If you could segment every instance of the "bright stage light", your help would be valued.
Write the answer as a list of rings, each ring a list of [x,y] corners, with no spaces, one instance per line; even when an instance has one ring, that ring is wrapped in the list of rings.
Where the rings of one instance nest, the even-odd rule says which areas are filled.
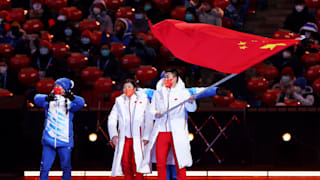
[[[95,142],[97,139],[97,134],[96,133],[92,133],[89,135],[89,139],[91,142]]]
[[[194,137],[193,133],[189,133],[188,138],[189,136],[189,141],[191,141],[195,138]]]
[[[282,140],[286,142],[289,142],[291,139],[291,134],[289,133],[284,133],[282,136]]]

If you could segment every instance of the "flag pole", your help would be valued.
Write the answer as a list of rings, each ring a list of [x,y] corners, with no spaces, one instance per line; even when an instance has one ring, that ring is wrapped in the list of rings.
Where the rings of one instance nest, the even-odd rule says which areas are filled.
[[[205,89],[200,92],[196,94],[195,93],[195,98],[196,98],[204,93],[210,89],[214,87],[218,86],[223,83],[229,80],[239,74],[231,74],[227,76],[215,83]],[[174,106],[161,114],[164,115],[168,113],[181,105],[187,102],[188,101],[190,100],[188,99]]]

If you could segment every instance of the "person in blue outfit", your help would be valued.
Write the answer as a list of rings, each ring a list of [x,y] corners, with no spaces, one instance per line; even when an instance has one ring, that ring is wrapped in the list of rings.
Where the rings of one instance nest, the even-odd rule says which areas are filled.
[[[62,180],[71,180],[71,152],[74,145],[73,134],[73,125],[72,121],[74,116],[74,112],[81,109],[84,106],[85,102],[83,98],[72,94],[71,90],[74,85],[73,81],[67,78],[60,78],[55,81],[53,91],[49,95],[41,94],[37,94],[34,99],[36,105],[45,108],[45,118],[44,129],[42,139],[43,150],[42,155],[40,170],[40,180],[48,180],[48,174],[58,152],[59,155],[61,166],[63,173]]]

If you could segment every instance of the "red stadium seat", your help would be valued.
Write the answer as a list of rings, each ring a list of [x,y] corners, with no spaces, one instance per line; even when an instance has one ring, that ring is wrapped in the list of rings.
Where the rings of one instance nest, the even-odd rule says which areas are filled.
[[[277,89],[276,90],[270,89],[269,89],[265,92],[264,93],[262,97],[262,102],[269,106],[274,106],[277,102],[278,97],[281,91]]]
[[[133,21],[135,14],[135,9],[130,7],[120,7],[116,12],[115,16],[117,17],[115,18],[126,18],[131,20],[132,21]]]
[[[64,59],[69,53],[70,49],[69,45],[68,45],[64,43],[56,43],[55,45],[54,43],[52,47],[53,51],[53,57],[57,59]]]
[[[211,98],[214,104],[220,107],[227,107],[233,102],[234,102],[235,99],[233,93],[231,92],[229,92],[227,96],[223,96],[219,95],[213,96]]]
[[[26,21],[23,25],[23,28],[26,32],[27,33],[29,34],[41,31],[42,29],[43,31],[44,26],[42,22],[41,21],[37,19],[32,19],[34,20],[30,20]]]
[[[40,93],[45,94],[49,94],[52,90],[55,82],[56,81],[51,78],[43,78],[39,80],[36,84],[36,90]]]
[[[268,89],[269,85],[269,81],[266,79],[262,77],[254,77],[247,79],[246,85],[249,91],[256,94],[261,93],[262,93]]]
[[[16,55],[10,59],[10,67],[16,70],[21,70],[19,69],[27,67],[29,66],[31,62],[29,57],[23,54],[18,54]]]
[[[71,53],[71,54],[67,59],[67,66],[72,69],[79,69],[85,67],[88,63],[88,58],[83,55],[82,53],[74,52],[75,53]]]
[[[29,67],[27,68],[22,68],[18,74],[18,79],[20,83],[26,85],[30,85],[36,83],[39,79],[39,73],[36,69]]]

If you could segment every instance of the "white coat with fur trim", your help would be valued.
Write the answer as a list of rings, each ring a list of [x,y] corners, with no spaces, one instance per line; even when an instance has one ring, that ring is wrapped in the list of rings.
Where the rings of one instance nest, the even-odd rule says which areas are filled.
[[[150,141],[147,145],[145,153],[145,157],[142,163],[141,167],[140,172],[145,173],[150,173],[152,169],[151,162],[152,154],[152,150],[154,150],[159,131],[160,131],[160,123],[167,120],[167,114],[160,118],[155,118],[155,114],[159,112],[163,113],[172,107],[190,98],[190,93],[185,87],[183,82],[180,77],[175,87],[170,89],[165,87],[162,79],[158,82],[157,89],[153,95],[150,108],[150,113],[155,122],[152,132],[150,136]],[[186,118],[186,111],[193,112],[195,111],[197,107],[195,102],[191,103],[187,102],[168,113],[168,123],[172,130],[173,142],[177,158],[179,168],[190,167],[192,164],[191,148],[188,136],[189,133],[188,128],[188,122]],[[173,158],[173,156],[170,157]]]
[[[136,167],[137,173],[143,159],[144,147],[143,140],[148,140],[150,134],[152,130],[152,124],[145,123],[146,120],[150,119],[147,112],[150,105],[148,98],[145,94],[140,92],[137,92],[129,98],[123,94],[123,95],[117,97],[114,105],[110,113],[108,120],[108,129],[111,140],[115,136],[119,137],[118,143],[115,147],[114,157],[112,167],[112,176],[119,176],[123,175],[121,163],[125,140],[125,134],[126,128],[130,128],[129,124],[125,124],[127,123],[131,113],[131,119],[133,144],[133,148],[135,157]]]

